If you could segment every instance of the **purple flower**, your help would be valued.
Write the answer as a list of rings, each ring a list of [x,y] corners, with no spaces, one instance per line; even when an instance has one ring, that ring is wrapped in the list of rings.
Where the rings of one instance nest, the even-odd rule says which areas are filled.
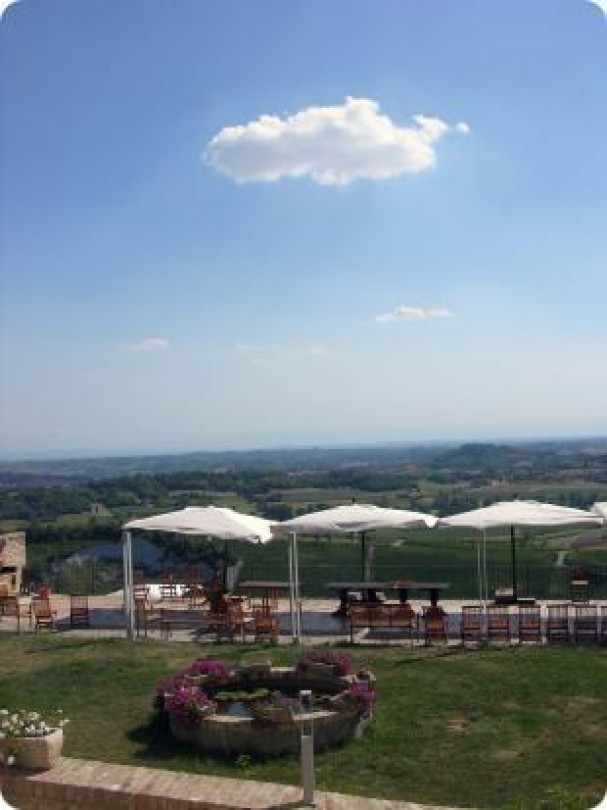
[[[215,709],[216,703],[205,693],[200,690],[183,688],[179,690],[165,699],[164,707],[172,718],[185,725],[196,725],[206,714]]]
[[[365,718],[370,717],[373,713],[375,702],[375,691],[365,683],[358,682],[352,684],[349,688],[340,693],[337,698],[357,705],[360,716]]]
[[[209,675],[220,678],[228,677],[230,673],[230,666],[225,662],[220,660],[204,659],[200,659],[193,663],[185,672],[190,676],[203,675]]]

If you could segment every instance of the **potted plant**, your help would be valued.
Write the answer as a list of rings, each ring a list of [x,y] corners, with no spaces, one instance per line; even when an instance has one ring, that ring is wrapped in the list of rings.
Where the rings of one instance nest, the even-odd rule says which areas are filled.
[[[180,689],[173,694],[165,697],[164,707],[168,713],[171,725],[187,727],[195,727],[205,718],[215,713],[218,704],[204,692],[199,690],[185,689]]]
[[[60,758],[63,742],[63,727],[68,722],[61,710],[42,712],[19,710],[11,712],[7,709],[0,709],[0,749],[14,757],[15,765],[32,770],[47,770],[52,768]]]

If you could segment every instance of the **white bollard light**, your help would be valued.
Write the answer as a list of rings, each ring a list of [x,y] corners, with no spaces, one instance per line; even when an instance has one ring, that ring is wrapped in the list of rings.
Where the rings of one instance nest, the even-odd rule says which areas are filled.
[[[302,799],[305,804],[314,805],[315,776],[314,773],[314,748],[313,725],[313,703],[312,692],[309,690],[301,690],[299,694],[300,700],[300,711],[301,715],[300,726],[301,752],[301,764],[303,795]]]

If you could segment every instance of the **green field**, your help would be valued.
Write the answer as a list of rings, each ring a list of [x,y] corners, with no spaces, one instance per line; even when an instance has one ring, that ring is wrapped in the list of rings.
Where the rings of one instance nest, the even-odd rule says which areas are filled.
[[[316,769],[318,789],[446,805],[483,808],[531,808],[583,810],[598,802],[605,789],[607,769],[607,652],[603,649],[539,648],[474,651],[450,650],[373,649],[345,648],[358,665],[371,665],[378,678],[377,716],[362,738],[341,749],[317,755]],[[166,727],[150,709],[156,680],[186,665],[201,655],[239,661],[256,648],[149,642],[138,643],[0,634],[0,706],[34,708],[62,707],[72,720],[66,730],[66,755],[195,772],[297,783],[300,763],[294,758],[240,764],[209,759],[173,742]],[[275,648],[269,653],[276,664],[293,661],[294,648]]]

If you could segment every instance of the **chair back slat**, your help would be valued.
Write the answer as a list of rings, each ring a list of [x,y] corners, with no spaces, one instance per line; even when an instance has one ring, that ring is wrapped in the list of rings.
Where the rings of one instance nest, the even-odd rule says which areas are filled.
[[[539,605],[518,605],[518,628],[519,640],[521,643],[528,642],[541,643],[542,638],[541,629],[541,609]]]

